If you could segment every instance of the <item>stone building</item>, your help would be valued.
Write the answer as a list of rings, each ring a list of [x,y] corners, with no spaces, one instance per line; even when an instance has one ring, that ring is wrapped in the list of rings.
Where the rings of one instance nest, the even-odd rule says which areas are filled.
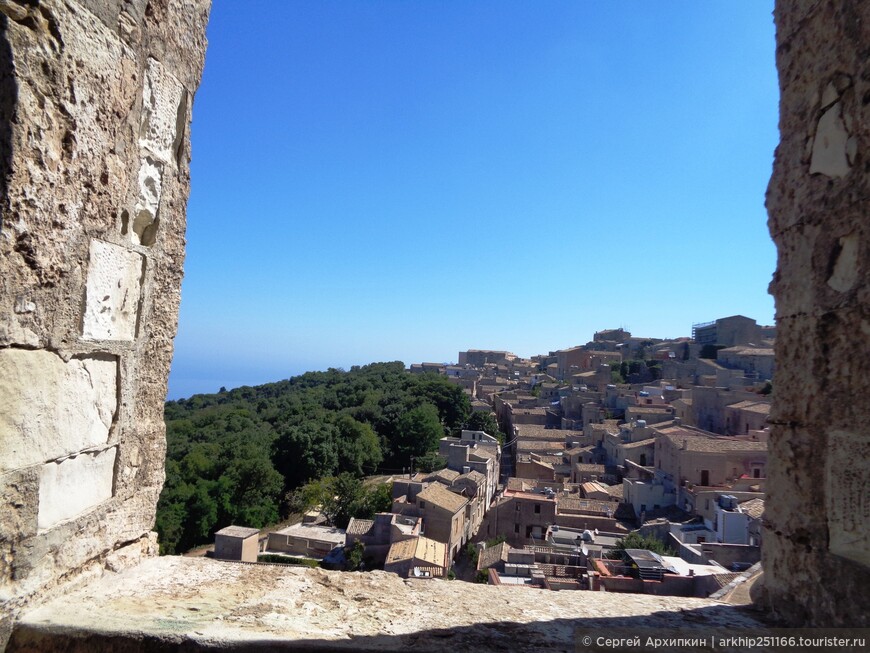
[[[754,319],[739,315],[735,315],[706,323],[696,324],[692,327],[693,340],[700,345],[718,345],[728,347],[743,344],[754,343],[758,344],[763,337],[761,328]]]
[[[214,557],[217,559],[247,562],[256,562],[259,550],[259,529],[231,525],[220,530],[215,533]]]

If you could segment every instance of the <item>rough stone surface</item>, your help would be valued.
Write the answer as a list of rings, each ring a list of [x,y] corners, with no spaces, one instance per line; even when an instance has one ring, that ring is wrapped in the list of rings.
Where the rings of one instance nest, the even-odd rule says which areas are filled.
[[[89,340],[108,340],[133,341],[136,333],[144,257],[140,254],[117,245],[96,240],[91,240],[82,334],[83,338]]]
[[[0,473],[10,470],[45,462],[89,448],[107,445],[117,409],[117,385],[118,363],[115,357],[105,355],[78,357],[66,361],[50,350],[0,349],[0,434]]]
[[[349,573],[223,562],[201,558],[163,558],[147,561],[121,574],[108,575],[76,592],[28,612],[17,625],[9,651],[76,651],[95,650],[171,650],[182,641],[185,650],[216,649],[346,650],[483,651],[573,651],[575,628],[593,628],[605,633],[615,626],[677,628],[681,633],[695,629],[760,627],[755,616],[732,606],[703,599],[575,591],[552,592],[522,588],[494,587],[456,581],[406,580],[387,572]]]
[[[870,556],[868,552],[870,516],[870,404],[867,400],[865,361],[870,360],[870,270],[867,266],[870,237],[870,3],[863,0],[835,2],[776,2],[777,56],[781,92],[780,117],[781,139],[767,196],[770,230],[778,249],[778,266],[770,289],[776,298],[777,340],[767,496],[763,601],[779,616],[794,624],[817,626],[867,626],[870,616]]]
[[[39,506],[37,518],[37,525],[40,530],[47,530],[66,520],[73,518],[97,506],[112,497],[114,469],[117,452],[114,447],[98,453],[85,453],[60,461],[47,463],[41,469],[39,483]]]
[[[162,413],[177,318],[184,251],[185,208],[189,186],[189,125],[193,95],[202,71],[209,0],[0,0],[0,500],[0,649],[10,620],[22,607],[81,580],[98,576],[107,564],[117,568],[157,550],[147,545],[164,473],[165,434]]]

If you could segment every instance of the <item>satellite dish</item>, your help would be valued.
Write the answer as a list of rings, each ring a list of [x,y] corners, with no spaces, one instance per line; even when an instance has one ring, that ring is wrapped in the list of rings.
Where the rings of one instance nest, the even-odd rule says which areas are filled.
[[[584,543],[581,547],[581,551],[584,556],[588,556],[589,551],[587,546]]]

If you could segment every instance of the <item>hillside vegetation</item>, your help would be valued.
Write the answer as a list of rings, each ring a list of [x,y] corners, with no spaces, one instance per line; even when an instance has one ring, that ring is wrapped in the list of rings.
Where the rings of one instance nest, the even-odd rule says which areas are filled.
[[[214,532],[232,523],[260,528],[278,521],[287,507],[285,499],[306,483],[338,476],[358,478],[381,471],[392,472],[411,466],[411,456],[417,469],[437,464],[438,440],[464,427],[480,428],[478,415],[469,421],[471,403],[459,387],[434,374],[410,375],[401,362],[373,364],[344,371],[311,372],[281,382],[242,388],[167,402],[165,409],[167,432],[166,482],[158,505],[157,528],[163,553],[178,553],[213,540]]]

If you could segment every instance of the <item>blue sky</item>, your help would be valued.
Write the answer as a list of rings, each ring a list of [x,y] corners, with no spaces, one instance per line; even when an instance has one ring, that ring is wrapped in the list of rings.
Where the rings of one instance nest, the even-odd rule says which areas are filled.
[[[778,135],[772,0],[644,2],[262,1],[214,0],[205,70],[194,104],[187,257],[169,398],[282,379],[305,371],[385,360],[450,361],[467,348],[508,349],[524,357],[587,342],[595,330],[624,326],[639,336],[689,336],[692,323],[738,313],[772,324],[773,302],[766,290],[776,262],[763,203]]]

